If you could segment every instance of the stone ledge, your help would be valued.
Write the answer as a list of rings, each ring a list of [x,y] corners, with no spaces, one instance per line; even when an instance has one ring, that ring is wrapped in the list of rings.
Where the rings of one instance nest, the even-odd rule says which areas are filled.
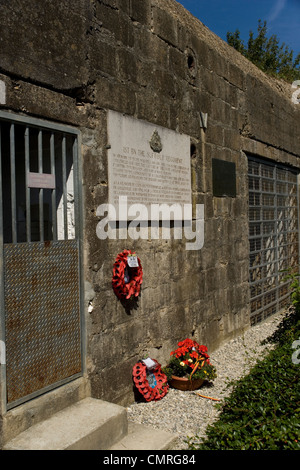
[[[126,409],[118,405],[91,398],[86,398],[71,406],[57,413],[50,418],[29,428],[13,439],[4,446],[4,450],[105,450],[124,437],[127,433],[128,426]]]

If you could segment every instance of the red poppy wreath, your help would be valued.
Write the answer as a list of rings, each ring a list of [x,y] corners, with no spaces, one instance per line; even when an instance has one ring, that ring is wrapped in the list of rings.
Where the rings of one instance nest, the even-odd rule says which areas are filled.
[[[112,283],[113,289],[117,297],[121,300],[125,299],[129,299],[133,296],[138,297],[141,287],[143,275],[143,272],[140,260],[135,254],[129,250],[125,250],[118,254],[115,261],[113,268],[113,272]],[[132,257],[136,258],[134,266],[130,266],[128,262],[128,257]]]
[[[155,400],[156,401],[161,399],[167,394],[169,387],[166,375],[162,372],[160,364],[155,360],[156,366],[149,372],[146,365],[143,361],[139,361],[133,368],[133,381],[135,386],[139,392],[145,399],[147,402]]]

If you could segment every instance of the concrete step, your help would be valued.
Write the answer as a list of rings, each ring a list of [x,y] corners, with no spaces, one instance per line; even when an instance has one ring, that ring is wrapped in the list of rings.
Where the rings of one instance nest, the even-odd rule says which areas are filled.
[[[97,399],[86,398],[58,412],[51,417],[39,423],[32,426],[5,444],[3,450],[171,450],[175,444],[177,437],[167,432],[127,421],[127,410],[121,406]]]
[[[4,450],[106,450],[126,435],[128,430],[127,413],[124,407],[93,398],[86,398],[78,402],[57,413],[50,418],[29,428],[10,441],[4,446]]]
[[[176,449],[177,436],[163,430],[154,429],[154,428],[147,426],[130,422],[128,422],[128,433],[120,440],[115,444],[111,446],[109,450],[169,450]]]

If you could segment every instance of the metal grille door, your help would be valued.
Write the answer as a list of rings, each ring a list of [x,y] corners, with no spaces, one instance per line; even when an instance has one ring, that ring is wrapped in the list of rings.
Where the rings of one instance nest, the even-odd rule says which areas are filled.
[[[1,328],[6,348],[6,405],[8,409],[62,384],[80,375],[82,370],[81,320],[80,220],[78,160],[78,133],[72,129],[28,118],[22,118],[0,111],[0,215],[3,262],[1,285],[3,295],[1,317]]]
[[[289,303],[290,297],[288,283],[283,281],[285,274],[281,271],[290,268],[298,269],[298,220],[297,173],[289,168],[280,165],[259,160],[252,158],[248,158],[249,200],[249,232],[250,254],[250,271],[249,275],[251,299],[251,325],[259,322],[278,311]]]

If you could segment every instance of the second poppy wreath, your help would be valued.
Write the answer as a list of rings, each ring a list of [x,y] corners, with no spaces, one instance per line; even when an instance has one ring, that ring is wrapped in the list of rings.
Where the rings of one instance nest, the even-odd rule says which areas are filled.
[[[117,297],[121,300],[127,300],[138,297],[140,293],[141,287],[143,280],[143,271],[140,259],[136,254],[136,253],[126,249],[117,255],[113,268],[112,286],[115,293]]]

